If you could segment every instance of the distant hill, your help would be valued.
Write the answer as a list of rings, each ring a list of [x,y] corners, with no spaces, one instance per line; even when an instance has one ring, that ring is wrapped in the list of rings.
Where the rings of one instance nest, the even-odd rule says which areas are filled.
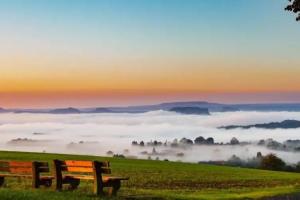
[[[176,107],[172,108],[168,111],[175,112],[183,114],[187,114],[204,115],[209,115],[209,110],[207,108],[191,107]]]
[[[0,108],[0,113],[6,112],[8,111],[2,108]]]
[[[208,109],[209,112],[225,112],[248,111],[260,111],[264,112],[269,111],[300,111],[300,103],[286,103],[276,104],[272,103],[268,104],[225,104],[215,103],[203,101],[184,101],[182,102],[170,102],[158,104],[150,105],[127,106],[121,107],[99,107],[76,109],[78,108],[62,108],[50,110],[48,109],[4,109],[0,110],[0,112],[30,113],[52,113],[56,114],[77,113],[142,113],[152,111],[161,110],[168,111],[175,107],[195,107]]]
[[[66,108],[56,109],[49,111],[49,113],[56,114],[77,114],[81,113],[80,110],[76,109],[77,108],[73,108],[69,107],[71,108]]]
[[[222,107],[222,104],[212,103],[207,102],[203,101],[189,101],[185,102],[171,102],[158,104],[152,105],[131,106],[125,107],[109,107],[107,108],[115,112],[119,112],[136,113],[140,113],[158,110],[163,110],[168,111],[173,108],[176,107],[195,107],[206,108],[210,110],[211,111],[220,111]]]
[[[90,113],[112,113],[113,111],[107,108],[99,107],[100,108],[95,108],[95,109],[90,111]]]
[[[228,106],[224,106],[223,108],[222,106],[221,112],[233,112],[240,111],[240,109],[238,108]]]
[[[260,124],[248,125],[244,126],[234,125],[218,127],[222,129],[228,129],[226,130],[239,128],[246,129],[255,128],[272,129],[276,129],[280,128],[283,129],[300,128],[300,121],[294,120],[284,120],[286,121],[279,122],[275,122]]]
[[[206,108],[211,112],[224,112],[247,111],[300,111],[300,104],[295,103],[293,104],[288,103],[278,104],[270,103],[272,104],[224,104],[216,103],[201,101],[189,101],[185,102],[170,102],[152,105],[133,106],[123,107],[109,107],[107,108],[115,112],[139,113],[157,110],[165,110],[167,111],[175,107],[195,107]]]
[[[300,111],[300,103],[266,103],[262,104],[231,104],[230,106],[234,108],[236,108],[242,111]]]

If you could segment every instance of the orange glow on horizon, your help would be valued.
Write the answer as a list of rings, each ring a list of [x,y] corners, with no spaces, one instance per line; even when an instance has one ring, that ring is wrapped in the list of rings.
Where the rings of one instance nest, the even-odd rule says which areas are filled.
[[[186,92],[164,91],[113,91],[91,92],[84,91],[86,92],[33,92],[25,93],[27,92],[11,93],[0,93],[0,107],[11,108],[43,108],[66,107],[98,107],[117,106],[140,105],[153,104],[174,101],[205,101],[221,103],[259,103],[282,102],[300,102],[300,92],[258,92],[226,93],[206,92],[184,91]]]
[[[239,58],[200,58],[183,56],[179,58],[171,57],[155,57],[127,58],[123,57],[102,59],[98,60],[94,57],[73,56],[53,57],[44,55],[40,57],[34,56],[12,56],[5,59],[0,59],[0,66],[7,66],[0,69],[0,107],[61,107],[68,106],[81,107],[115,105],[126,105],[156,103],[168,101],[187,100],[208,100],[218,102],[244,102],[267,101],[299,101],[298,96],[291,98],[289,94],[284,97],[270,97],[269,93],[296,93],[300,91],[300,80],[298,76],[300,74],[299,61],[291,60],[285,61],[274,59],[262,59],[254,61],[243,57]],[[254,96],[259,93],[267,93],[265,97]],[[224,95],[229,93],[238,95]]]

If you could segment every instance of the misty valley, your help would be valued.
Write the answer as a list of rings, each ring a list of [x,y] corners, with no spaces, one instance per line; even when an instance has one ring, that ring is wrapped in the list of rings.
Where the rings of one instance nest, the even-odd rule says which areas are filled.
[[[44,113],[22,113],[6,112],[0,114],[0,129],[1,139],[0,146],[3,150],[61,153],[110,156],[138,159],[146,159],[191,162],[207,162],[217,164],[237,158],[244,162],[253,159],[257,154],[264,155],[273,153],[290,165],[300,162],[300,142],[299,137],[300,129],[295,125],[300,118],[300,112],[282,111],[242,111],[212,112],[208,115],[186,114],[160,110],[141,113],[96,113],[66,114]],[[281,123],[285,127],[278,127]]]

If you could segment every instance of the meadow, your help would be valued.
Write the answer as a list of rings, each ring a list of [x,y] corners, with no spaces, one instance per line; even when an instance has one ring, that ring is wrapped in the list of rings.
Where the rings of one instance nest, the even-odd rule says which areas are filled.
[[[110,160],[114,175],[129,176],[130,180],[123,183],[120,191],[115,199],[260,199],[260,198],[300,192],[300,174],[294,173],[280,172],[250,169],[187,163],[150,160],[139,160],[78,155],[35,153],[17,152],[1,151],[0,156],[1,160],[31,160],[48,161],[51,163],[53,159],[98,160]],[[81,199],[79,200],[102,199],[93,195],[92,190],[92,182],[82,182],[77,190],[73,191],[69,191],[57,192],[52,188],[31,189],[30,180],[19,179],[7,179],[4,187],[0,188],[0,200],[6,200],[33,199],[46,200]]]

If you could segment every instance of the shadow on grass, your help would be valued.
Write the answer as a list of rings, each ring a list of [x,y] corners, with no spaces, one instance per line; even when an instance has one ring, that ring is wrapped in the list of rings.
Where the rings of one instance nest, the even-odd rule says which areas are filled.
[[[129,196],[122,198],[125,200],[165,200],[167,199],[159,197],[151,196],[140,196],[136,195],[138,196]]]
[[[284,195],[273,196],[275,197],[269,197],[263,198],[260,200],[299,200],[300,198],[300,193],[296,193],[292,194]]]

